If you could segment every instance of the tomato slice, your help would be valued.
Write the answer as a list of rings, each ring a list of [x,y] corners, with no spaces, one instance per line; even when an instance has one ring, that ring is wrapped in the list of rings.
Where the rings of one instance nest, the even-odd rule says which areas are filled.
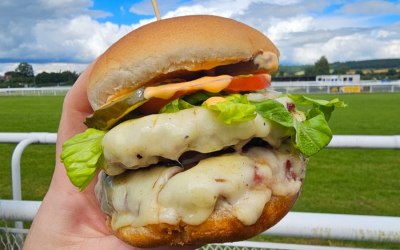
[[[250,75],[234,76],[232,80],[228,87],[224,90],[234,92],[239,92],[257,90],[261,90],[270,87],[271,78],[270,75],[266,74],[258,74],[256,75]]]

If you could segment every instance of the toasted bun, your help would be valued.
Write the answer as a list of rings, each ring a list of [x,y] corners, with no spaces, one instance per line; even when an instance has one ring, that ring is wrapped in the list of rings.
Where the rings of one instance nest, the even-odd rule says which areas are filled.
[[[109,48],[96,62],[91,73],[88,88],[88,98],[94,110],[104,105],[109,97],[120,93],[128,92],[148,84],[154,84],[161,76],[181,71],[193,71],[208,70],[220,66],[249,60],[260,52],[270,52],[279,57],[279,51],[271,41],[262,33],[242,23],[226,18],[214,16],[200,15],[196,16],[184,16],[157,21],[141,27],[129,33]],[[271,72],[277,69],[272,67]]]
[[[115,233],[117,237],[129,243],[134,246],[141,247],[155,247],[165,245],[203,245],[212,242],[228,242],[244,240],[259,234],[271,227],[284,217],[293,205],[299,195],[297,194],[290,196],[273,196],[269,202],[265,206],[262,214],[256,223],[250,226],[243,225],[237,218],[232,215],[229,211],[219,210],[215,212],[203,223],[196,226],[183,223],[177,226],[165,224],[150,225],[137,228],[129,226],[118,229]]]

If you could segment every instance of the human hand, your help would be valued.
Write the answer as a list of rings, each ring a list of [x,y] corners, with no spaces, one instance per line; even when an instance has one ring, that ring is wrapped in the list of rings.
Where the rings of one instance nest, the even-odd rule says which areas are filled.
[[[97,178],[94,179],[84,191],[80,192],[76,187],[72,185],[68,178],[64,167],[60,160],[62,145],[69,138],[78,133],[83,132],[87,127],[82,123],[88,115],[93,112],[88,101],[86,90],[91,68],[91,65],[82,74],[68,93],[65,98],[58,132],[56,148],[56,165],[53,177],[48,191],[36,216],[24,245],[24,249],[93,249],[97,250],[106,249],[135,249],[114,236],[105,223],[106,217],[100,209],[94,193],[94,188]]]

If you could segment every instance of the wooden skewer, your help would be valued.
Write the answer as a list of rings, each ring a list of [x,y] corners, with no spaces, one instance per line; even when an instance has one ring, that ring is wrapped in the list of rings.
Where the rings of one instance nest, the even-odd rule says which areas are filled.
[[[152,0],[152,2],[153,8],[157,18],[157,20],[161,20],[160,14],[156,0]]]

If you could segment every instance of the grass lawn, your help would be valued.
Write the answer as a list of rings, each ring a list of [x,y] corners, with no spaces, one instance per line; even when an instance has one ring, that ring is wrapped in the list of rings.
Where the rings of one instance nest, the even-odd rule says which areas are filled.
[[[400,184],[399,180],[400,174],[400,150],[364,149],[326,149],[311,158],[307,170],[306,180],[299,200],[293,210],[311,212],[322,212],[400,216],[400,210],[398,206],[400,202]],[[347,103],[348,107],[336,110],[329,122],[334,134],[359,135],[400,135],[400,116],[395,114],[396,110],[400,105],[400,94],[362,94],[340,95],[339,98]],[[325,100],[335,97],[332,95],[317,95]]]
[[[293,209],[295,211],[377,215],[400,216],[400,150],[351,149],[325,149],[311,159],[307,171],[307,175],[301,196]],[[400,93],[379,93],[351,94],[337,96],[348,104],[348,108],[335,110],[330,122],[334,134],[359,135],[400,135],[400,115],[396,115],[400,106]],[[57,96],[47,97],[0,97],[0,132],[56,132],[60,115],[63,97]],[[40,200],[46,192],[54,166],[54,145],[31,145],[25,151],[22,160],[22,191],[24,199],[31,199]],[[10,162],[12,151],[16,145],[0,144],[0,198],[11,198],[11,185]],[[395,249],[400,247],[394,244],[357,243],[339,242],[334,242],[338,245],[391,248]],[[264,236],[262,240],[281,241],[282,238]],[[319,98],[330,99],[336,97],[335,95],[318,95]],[[330,241],[315,240],[316,244],[334,244]],[[309,245],[313,241],[305,240]],[[283,240],[291,242],[292,238]],[[296,243],[304,241],[296,239]]]
[[[63,98],[62,96],[44,96],[40,97],[26,96],[18,96],[14,97],[8,96],[0,96],[0,132],[56,132],[61,113]],[[55,162],[55,144],[45,145],[30,145],[24,152],[21,161],[22,190],[23,199],[34,200],[41,200],[45,193],[50,182]],[[11,174],[10,169],[12,152],[15,148],[15,144],[0,144],[0,198],[11,198]]]

